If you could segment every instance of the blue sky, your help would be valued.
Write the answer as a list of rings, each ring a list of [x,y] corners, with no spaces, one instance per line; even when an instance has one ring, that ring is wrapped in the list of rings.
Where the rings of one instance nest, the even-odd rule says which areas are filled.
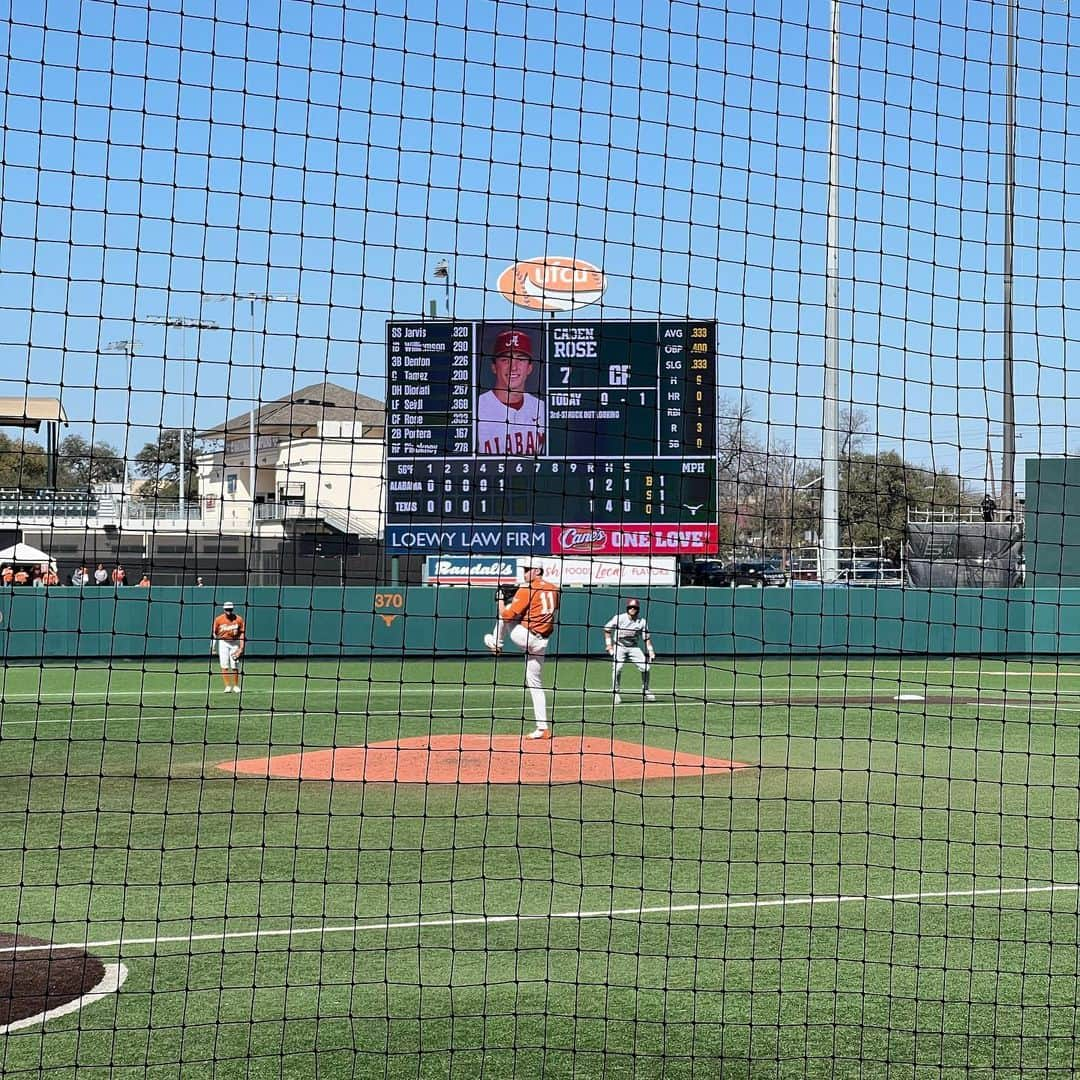
[[[262,290],[299,295],[301,302],[271,304],[256,343],[256,391],[264,401],[325,378],[383,397],[384,320],[417,314],[439,290],[425,279],[439,256],[451,259],[457,315],[501,319],[512,309],[492,291],[498,271],[518,257],[573,254],[604,267],[610,288],[588,317],[715,317],[732,399],[745,392],[761,436],[811,459],[820,448],[825,279],[830,4],[825,0],[589,0],[499,0],[314,3],[299,0],[128,2],[0,0],[0,375],[0,392],[60,393],[75,430],[137,449],[159,425],[179,422],[182,377],[200,427],[246,408],[251,373],[248,309],[200,302],[201,293]],[[957,0],[842,3],[841,152],[842,396],[870,415],[883,447],[983,478],[988,416],[1000,417],[1005,68],[1005,4]],[[1067,404],[1080,390],[1073,350],[1080,328],[1071,284],[1080,274],[1080,114],[1075,86],[1080,25],[1062,0],[1019,4],[1015,315],[1020,452],[1057,453],[1080,442],[1066,426]],[[160,313],[215,318],[225,329],[180,342],[142,319]],[[133,336],[142,343],[133,364],[98,352],[98,345]]]

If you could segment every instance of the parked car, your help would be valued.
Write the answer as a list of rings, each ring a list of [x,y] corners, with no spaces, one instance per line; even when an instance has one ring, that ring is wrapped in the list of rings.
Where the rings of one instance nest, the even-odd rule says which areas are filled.
[[[754,587],[777,586],[786,586],[788,578],[779,564],[767,561],[741,561],[725,564],[718,561],[698,561],[684,568],[684,584],[718,587],[728,587],[749,586]]]
[[[852,566],[841,568],[838,573],[837,582],[849,586],[899,586],[903,584],[901,569],[882,559],[855,560]]]

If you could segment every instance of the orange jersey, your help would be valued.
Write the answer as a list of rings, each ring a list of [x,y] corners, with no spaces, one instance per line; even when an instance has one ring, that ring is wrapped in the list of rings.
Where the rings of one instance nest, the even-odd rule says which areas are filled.
[[[518,590],[510,604],[505,609],[502,617],[506,621],[513,621],[517,619],[530,631],[544,637],[550,636],[554,628],[556,613],[559,607],[560,597],[558,586],[540,579],[524,585]]]
[[[228,619],[224,614],[220,614],[213,620],[212,636],[215,640],[240,641],[244,639],[245,633],[245,624],[243,618],[239,616],[232,620]]]

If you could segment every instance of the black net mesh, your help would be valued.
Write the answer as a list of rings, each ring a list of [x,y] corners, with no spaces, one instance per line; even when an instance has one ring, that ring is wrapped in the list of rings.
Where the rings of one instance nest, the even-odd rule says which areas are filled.
[[[1077,679],[1080,485],[1069,421],[1077,226],[1076,16],[1060,0],[879,3],[279,0],[0,0],[0,1072],[4,1077],[651,1078],[1065,1078],[1076,1074],[1078,831]]]

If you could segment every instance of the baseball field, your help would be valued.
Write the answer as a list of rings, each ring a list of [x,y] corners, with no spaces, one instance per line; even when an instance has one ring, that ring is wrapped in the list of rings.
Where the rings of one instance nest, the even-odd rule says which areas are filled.
[[[555,739],[529,747],[520,656],[483,660],[249,662],[242,696],[224,695],[208,664],[166,661],[8,666],[0,690],[0,1070],[3,1077],[171,1077],[544,1078],[974,1077],[1073,1076],[1077,1068],[1080,742],[1080,666],[978,660],[719,660],[656,666],[656,703],[642,701],[632,667],[623,674],[623,705],[612,705],[607,662],[552,658],[544,675],[552,693]]]

